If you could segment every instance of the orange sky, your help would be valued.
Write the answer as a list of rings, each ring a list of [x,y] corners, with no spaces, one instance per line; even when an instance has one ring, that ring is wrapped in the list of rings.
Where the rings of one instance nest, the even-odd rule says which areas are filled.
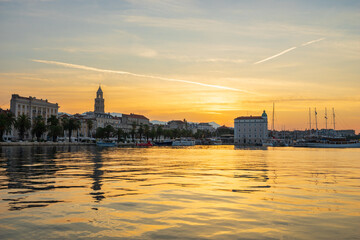
[[[360,67],[360,47],[359,4],[351,1],[328,1],[324,4],[319,2],[310,4],[302,1],[293,1],[275,5],[268,2],[254,1],[248,3],[230,0],[206,4],[202,2],[187,2],[169,1],[165,4],[158,1],[128,1],[100,4],[75,2],[71,4],[57,1],[46,2],[36,1],[30,3],[14,2],[0,2],[0,14],[2,18],[0,28],[0,108],[8,108],[12,93],[48,99],[52,102],[59,102],[61,112],[78,113],[93,110],[95,93],[100,82],[104,92],[106,112],[135,113],[142,114],[153,120],[185,119],[196,122],[214,122],[232,126],[234,118],[243,115],[260,115],[265,109],[271,119],[273,101],[276,105],[275,129],[308,129],[309,107],[318,109],[318,127],[325,127],[324,108],[328,108],[329,114],[335,108],[337,129],[354,129],[360,133]]]

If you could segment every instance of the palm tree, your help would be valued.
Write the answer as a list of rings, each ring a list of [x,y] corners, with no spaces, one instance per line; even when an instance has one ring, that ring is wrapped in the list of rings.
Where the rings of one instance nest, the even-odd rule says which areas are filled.
[[[0,115],[0,141],[3,141],[3,136],[5,132],[10,131],[11,131],[11,126],[14,124],[15,120],[13,114],[10,112],[1,112]]]
[[[146,137],[146,140],[148,143],[150,134],[150,129],[149,125],[146,124],[144,127],[144,133]]]
[[[48,126],[47,127],[49,132],[48,135],[50,137],[52,137],[53,142],[55,142],[57,141],[57,137],[61,134],[62,128],[60,124],[59,119],[54,115],[51,116],[51,117],[47,119]]]
[[[121,139],[124,135],[124,131],[120,128],[118,128],[116,132],[116,133],[118,140],[116,141],[120,142]]]
[[[143,133],[144,133],[144,129],[142,124],[140,124],[140,126],[138,130],[139,138],[140,138],[140,142],[141,142]]]
[[[15,127],[19,132],[20,140],[23,140],[25,132],[29,130],[31,127],[31,123],[30,119],[27,115],[23,114],[21,115],[19,115],[15,122]]]
[[[40,142],[41,137],[46,131],[46,125],[44,120],[42,116],[40,115],[35,117],[33,125],[32,134],[36,136],[38,142],[39,140]]]
[[[157,135],[159,139],[159,141],[163,133],[163,130],[161,126],[158,126],[157,129],[156,133],[157,131]]]
[[[133,142],[135,142],[135,140],[136,126],[137,126],[135,122],[134,123],[133,121],[132,126],[131,134]]]
[[[153,142],[155,137],[156,139],[156,132],[155,127],[152,127],[150,132],[150,136],[152,140]]]
[[[109,139],[115,131],[115,130],[111,125],[107,125],[104,129],[105,137]]]
[[[92,138],[90,137],[92,137],[91,129],[92,131],[93,125],[93,121],[91,119],[87,119],[86,121],[88,130],[88,137]]]
[[[64,130],[68,130],[69,143],[70,141],[71,143],[71,135],[73,130],[77,130],[79,129],[81,125],[79,121],[77,119],[71,118],[64,118],[62,123],[63,125]]]

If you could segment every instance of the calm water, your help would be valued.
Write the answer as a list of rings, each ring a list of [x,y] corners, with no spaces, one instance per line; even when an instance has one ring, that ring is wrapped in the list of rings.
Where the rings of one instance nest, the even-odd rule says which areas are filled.
[[[111,238],[138,239],[360,239],[360,149],[314,149],[294,148],[236,149],[232,146],[209,147],[128,149],[120,148],[73,147],[0,147],[0,239],[107,239]]]

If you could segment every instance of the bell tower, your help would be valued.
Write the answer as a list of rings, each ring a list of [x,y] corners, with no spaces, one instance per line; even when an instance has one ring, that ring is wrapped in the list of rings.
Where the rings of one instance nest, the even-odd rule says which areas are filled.
[[[99,89],[97,91],[95,100],[94,111],[96,113],[104,113],[104,103],[103,92],[101,88],[101,86],[99,86]]]

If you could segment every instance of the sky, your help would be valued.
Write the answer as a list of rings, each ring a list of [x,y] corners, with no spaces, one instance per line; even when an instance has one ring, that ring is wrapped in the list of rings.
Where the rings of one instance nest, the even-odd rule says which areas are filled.
[[[22,0],[0,0],[0,108],[9,108],[11,94],[17,93],[22,96],[34,96],[59,103],[61,112],[78,113],[93,110],[95,94],[100,83],[104,92],[106,112],[135,113],[144,115],[153,120],[187,119],[192,122],[215,122],[233,127],[234,117],[250,115],[261,115],[263,110],[267,112],[271,123],[273,104],[275,102],[275,129],[309,129],[309,107],[314,124],[314,107],[318,113],[318,128],[325,128],[324,112],[327,107],[329,117],[328,126],[332,123],[332,108],[335,109],[336,129],[360,129],[360,1],[336,0],[300,1],[258,1],[224,0],[220,1],[156,0],[99,1],[87,0],[80,1]]]

